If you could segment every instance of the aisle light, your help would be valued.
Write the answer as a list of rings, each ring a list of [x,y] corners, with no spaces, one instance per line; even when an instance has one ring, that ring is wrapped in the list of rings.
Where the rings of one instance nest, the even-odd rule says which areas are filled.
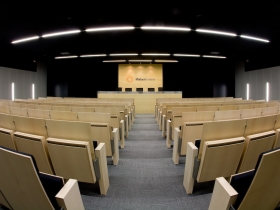
[[[217,31],[211,30],[197,29],[196,30],[197,32],[208,33],[221,35],[232,36],[238,36],[236,34],[232,33]]]
[[[246,97],[248,101],[249,99],[249,83],[247,83],[247,92]]]
[[[160,27],[146,26],[142,26],[141,29],[146,30],[160,30],[175,31],[191,31],[191,30],[190,28],[176,27]]]
[[[53,33],[42,35],[43,38],[57,36],[66,35],[70,34],[79,33],[82,31],[80,30],[74,30],[70,31],[66,31],[62,32]]]
[[[32,84],[32,99],[35,99],[35,86],[36,85]]]
[[[12,83],[12,100],[13,102],[15,98],[14,89],[14,83]]]
[[[30,41],[31,40],[37,39],[40,37],[38,36],[33,36],[35,37],[31,37],[18,40],[13,41],[10,43],[14,44],[22,42]]]
[[[109,27],[95,28],[91,28],[84,30],[87,32],[91,32],[106,31],[110,31],[125,30],[131,30],[135,29],[135,27],[129,26],[125,26],[121,27]]]
[[[271,42],[268,40],[262,39],[254,37],[242,35],[239,36],[243,38],[250,39],[264,42]]]
[[[266,86],[266,101],[269,101],[269,83],[267,81]]]

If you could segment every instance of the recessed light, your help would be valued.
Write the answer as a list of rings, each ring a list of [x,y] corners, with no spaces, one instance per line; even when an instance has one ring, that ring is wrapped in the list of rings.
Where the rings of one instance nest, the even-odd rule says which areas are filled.
[[[32,37],[26,38],[18,40],[13,41],[10,43],[14,44],[18,43],[23,42],[34,40],[39,38],[39,36],[34,36]]]
[[[79,33],[82,31],[78,30],[73,30],[71,31],[67,31],[61,32],[53,33],[42,35],[43,38],[51,37],[56,36],[66,35],[70,34]]]
[[[200,29],[196,29],[197,32],[208,33],[221,35],[232,36],[238,36],[236,34],[232,33],[225,32],[219,31],[210,30]]]

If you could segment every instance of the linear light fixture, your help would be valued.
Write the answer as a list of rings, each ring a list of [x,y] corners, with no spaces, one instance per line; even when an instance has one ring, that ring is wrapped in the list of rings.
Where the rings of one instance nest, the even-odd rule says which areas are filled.
[[[243,38],[250,39],[264,42],[271,42],[268,40],[262,39],[254,37],[242,35],[239,36]]]
[[[166,62],[170,62],[174,63],[175,62],[179,62],[176,60],[155,60],[155,62],[159,63]]]
[[[140,55],[144,56],[170,56],[170,54],[156,53],[144,53]]]
[[[249,99],[249,83],[247,83],[247,92],[246,97],[248,101]]]
[[[136,28],[132,26],[122,26],[120,27],[107,27],[95,28],[91,28],[84,30],[87,32],[92,32],[107,31],[111,31],[126,30],[132,30]]]
[[[196,29],[197,32],[207,33],[216,34],[230,36],[238,36],[236,34],[232,33],[223,32],[219,31],[209,30],[200,29]]]
[[[15,99],[14,87],[14,83],[12,83],[12,88],[11,86],[12,90],[12,101],[16,100]]]
[[[70,34],[79,33],[82,31],[80,30],[74,30],[70,31],[66,31],[62,32],[53,33],[42,35],[43,38],[57,36],[66,35]]]
[[[92,55],[88,54],[90,55],[81,55],[80,57],[86,58],[87,57],[104,57],[107,55],[105,54],[90,54]]]
[[[173,56],[182,57],[200,57],[200,55],[192,54],[173,54]]]
[[[191,31],[191,30],[190,28],[180,27],[158,27],[154,26],[156,27],[152,26],[142,26],[141,29],[144,30],[159,30],[174,31]]]
[[[227,57],[221,56],[213,56],[207,55],[203,55],[204,58],[213,58],[220,59],[224,59]]]
[[[126,62],[126,60],[104,60],[103,62],[105,63],[114,62]]]
[[[123,54],[110,54],[110,56],[136,56],[139,54],[135,53],[127,53]]]
[[[35,37],[31,37],[18,40],[13,41],[10,43],[14,44],[22,42],[31,41],[32,40],[39,39],[39,36],[33,36]]]
[[[152,60],[129,60],[129,62],[152,62]]]
[[[32,99],[35,99],[35,86],[36,85],[32,84]]]
[[[58,56],[60,57],[55,57],[55,59],[66,59],[77,58],[79,56]]]
[[[266,86],[266,101],[269,101],[269,83],[267,81]]]

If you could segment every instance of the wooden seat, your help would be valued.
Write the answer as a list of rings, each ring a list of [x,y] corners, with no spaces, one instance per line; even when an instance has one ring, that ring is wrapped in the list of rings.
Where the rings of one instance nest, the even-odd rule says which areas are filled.
[[[46,148],[46,143],[47,133],[45,125],[45,120],[43,119],[31,118],[19,116],[14,116],[13,118],[15,125],[14,141],[18,151],[27,153],[33,155],[37,163],[40,172],[44,172],[46,173],[53,174],[53,169],[50,161],[48,152]]]
[[[226,110],[224,111],[216,111],[215,114],[214,121],[228,120],[231,119],[240,119],[241,114],[241,110]]]
[[[35,105],[33,104],[27,104],[21,103],[20,106],[20,108],[35,109]]]
[[[46,110],[34,109],[29,109],[27,110],[28,112],[28,116],[33,118],[37,118],[50,119],[50,110]]]
[[[275,141],[275,133],[274,128],[277,115],[272,115],[270,116],[264,116],[255,118],[251,118],[246,120],[246,128],[244,134],[245,139],[246,139],[245,143],[245,147],[242,155],[242,159],[239,165],[238,172],[242,172],[250,170],[254,168],[260,153],[272,149]]]
[[[93,107],[72,107],[72,112],[95,112],[95,108]]]
[[[232,175],[229,183],[222,177],[217,178],[215,184],[209,208],[209,210],[226,210],[228,209],[243,210],[259,209],[264,210],[272,210],[276,209],[279,204],[280,184],[279,180],[280,174],[279,161],[280,163],[280,148],[263,153],[258,157],[258,162],[253,170],[248,171],[243,173]]]
[[[279,108],[280,107],[277,106],[273,107],[267,107],[262,109],[262,114],[263,116],[270,115],[274,115],[278,114]]]
[[[106,147],[106,154],[108,157],[112,157],[114,166],[115,165],[117,165],[119,160],[119,145],[118,141],[119,139],[119,129],[117,128],[113,128],[110,126],[111,118],[109,113],[78,113],[78,120],[84,122],[89,122],[91,126],[91,132],[92,138],[100,143],[105,143]]]
[[[242,109],[241,112],[241,119],[245,119],[249,118],[258,117],[262,115],[262,108],[256,108],[254,109]]]
[[[78,121],[78,116],[77,112],[66,111],[62,111],[50,110],[50,119],[58,120],[73,121]]]
[[[223,105],[225,106],[220,106],[219,109],[219,111],[232,110],[237,110],[238,108],[238,106],[234,105]]]
[[[13,120],[13,116],[5,114],[0,114],[0,146],[2,146],[12,149],[14,149],[15,151],[16,147],[14,141],[14,134],[15,128]]]
[[[23,154],[0,147],[0,187],[1,191],[0,196],[0,204],[1,204],[10,209],[18,210],[25,209],[39,209],[50,210],[63,208],[69,210],[79,209],[83,210],[84,208],[78,185],[77,180],[69,179],[65,185],[62,177],[55,176],[41,173],[36,170],[37,166],[30,155]],[[47,189],[51,189],[52,193]]]
[[[35,105],[35,109],[46,110],[51,110],[51,105]]]
[[[74,178],[82,182],[92,183],[99,182],[100,192],[102,195],[106,195],[109,185],[109,181],[106,154],[106,148],[104,143],[100,143],[95,149],[92,135],[90,123],[66,121],[46,120],[46,125],[48,133],[47,144],[54,170],[56,174],[65,178],[65,179]],[[100,171],[100,174],[95,172]]]
[[[184,179],[183,184],[186,190],[187,194],[191,194],[193,192],[194,180],[197,180],[198,183],[213,180],[218,177],[222,176],[229,177],[233,174],[235,174],[244,148],[245,143],[245,139],[243,136],[246,124],[246,120],[233,120],[231,121],[223,121],[203,123],[203,127],[201,139],[200,143],[200,147],[198,148],[191,142],[187,143],[187,153],[185,166]]]
[[[10,111],[11,115],[23,116],[28,117],[28,113],[26,108],[11,107],[10,106]]]
[[[10,107],[8,106],[0,106],[0,113],[9,114],[10,114]]]
[[[51,110],[62,111],[71,111],[71,107],[65,106],[53,106],[52,105]]]

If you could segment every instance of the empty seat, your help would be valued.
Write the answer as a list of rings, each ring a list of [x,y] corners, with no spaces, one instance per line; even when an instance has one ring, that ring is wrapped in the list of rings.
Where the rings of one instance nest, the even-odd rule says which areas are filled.
[[[27,112],[28,110],[28,116],[34,118],[38,118],[49,119],[50,117],[50,110],[33,109],[28,109]]]
[[[16,149],[16,147],[14,141],[14,132],[15,128],[13,120],[13,116],[1,113],[0,116],[0,146],[3,146],[12,149]]]
[[[62,111],[50,110],[50,119],[60,120],[71,121],[78,121],[78,116],[77,112],[66,111]]]

